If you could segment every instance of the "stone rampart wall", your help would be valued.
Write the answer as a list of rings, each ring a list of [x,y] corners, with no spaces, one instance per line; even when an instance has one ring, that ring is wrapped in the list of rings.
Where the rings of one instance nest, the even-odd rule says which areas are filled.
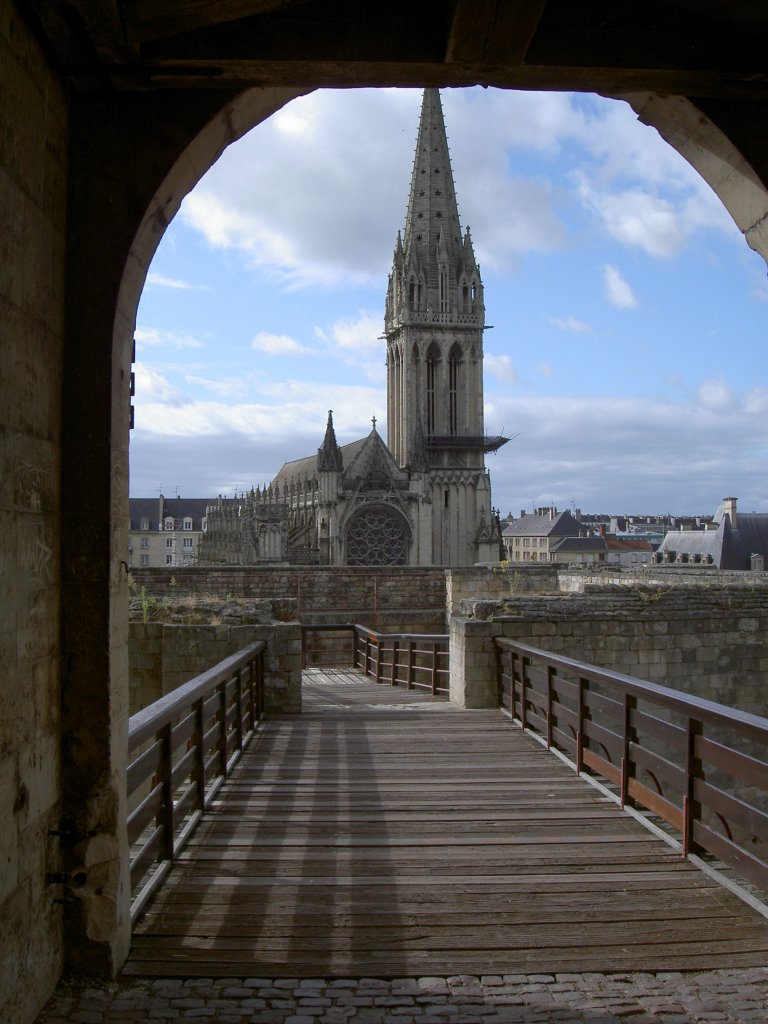
[[[48,832],[58,828],[61,815],[61,593],[60,572],[61,384],[64,319],[66,167],[69,125],[65,94],[26,22],[13,5],[0,2],[0,312],[2,356],[0,367],[0,560],[2,580],[0,607],[0,684],[2,691],[0,734],[0,1021],[11,1024],[33,1020],[60,975],[63,955],[61,906],[53,901],[61,892],[47,882],[46,874],[60,867],[58,840]]]
[[[305,624],[321,624],[335,622],[356,622],[382,632],[445,632],[446,596],[445,570],[432,568],[313,567],[225,567],[210,569],[191,568],[131,570],[135,585],[158,597],[173,593],[180,594],[192,593],[266,599],[294,599],[299,621]]]
[[[267,640],[265,692],[266,710],[276,712],[298,712],[301,708],[301,631],[298,623],[280,623],[268,625],[229,625],[213,626],[134,622],[130,624],[129,643],[130,710],[132,714],[259,638]]]
[[[514,638],[532,645],[759,714],[765,714],[768,691],[768,586],[744,587],[736,584],[720,587],[625,588],[621,586],[605,587],[597,593],[522,596],[509,598],[491,614],[488,602],[463,602],[463,616],[457,616],[451,623],[451,672],[456,701],[472,707],[495,703],[495,669],[492,640],[496,635]],[[462,698],[459,691],[463,685],[467,694]]]

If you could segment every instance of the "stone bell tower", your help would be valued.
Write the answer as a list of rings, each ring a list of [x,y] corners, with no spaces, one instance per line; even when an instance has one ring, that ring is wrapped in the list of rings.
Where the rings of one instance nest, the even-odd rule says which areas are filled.
[[[491,510],[490,483],[484,460],[485,453],[499,448],[507,439],[485,437],[483,402],[483,333],[485,325],[483,286],[468,227],[462,233],[439,90],[430,87],[424,91],[404,232],[398,232],[386,300],[388,446],[399,465],[422,477],[423,494],[432,504],[432,548],[434,564],[458,565],[497,558],[493,541],[488,539]]]

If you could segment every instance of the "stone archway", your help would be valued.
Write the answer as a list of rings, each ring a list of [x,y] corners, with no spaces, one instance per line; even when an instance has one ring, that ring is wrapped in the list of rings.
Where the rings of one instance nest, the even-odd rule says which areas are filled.
[[[109,513],[110,555],[108,567],[110,600],[104,635],[109,636],[108,661],[103,674],[110,680],[110,695],[104,710],[115,743],[108,759],[117,770],[123,756],[118,732],[114,731],[114,709],[122,706],[127,685],[125,611],[127,601],[121,567],[127,545],[128,451],[129,422],[127,393],[136,313],[146,274],[162,235],[188,192],[228,146],[294,98],[312,90],[287,88],[250,88],[217,105],[209,93],[197,114],[199,124],[190,119],[182,132],[171,132],[164,116],[159,126],[167,133],[167,165],[155,184],[149,175],[143,183],[147,193],[138,220],[134,222],[116,291],[112,317],[111,402],[108,414],[110,429]],[[608,97],[627,100],[643,121],[653,126],[690,163],[714,189],[752,247],[768,261],[768,191],[757,174],[723,132],[688,99],[639,93]],[[119,963],[128,948],[127,895],[123,893],[124,904],[114,920],[114,960]],[[137,146],[148,146],[137,124],[131,124]],[[129,211],[121,210],[123,235],[130,224]],[[121,807],[119,771],[115,777],[117,808]],[[109,127],[105,126],[105,147],[110,148]],[[72,453],[82,462],[82,444]],[[80,407],[86,396],[79,392],[75,405]],[[115,815],[119,833],[122,810]],[[79,328],[82,304],[77,303]],[[84,496],[78,489],[78,505]]]
[[[192,94],[141,95],[76,103],[72,115],[69,176],[78,186],[70,190],[69,220],[78,225],[76,240],[67,255],[66,340],[63,386],[64,418],[62,458],[63,642],[68,654],[61,673],[68,698],[63,712],[63,805],[85,829],[112,842],[119,868],[115,906],[94,932],[86,904],[68,929],[79,958],[73,966],[99,971],[114,969],[126,956],[129,936],[122,779],[127,708],[127,587],[124,553],[127,548],[128,453],[132,340],[141,289],[159,240],[186,195],[227,146],[307,89],[280,87],[224,93],[213,90]],[[687,98],[634,94],[624,97],[692,163],[717,192],[754,249],[768,259],[768,193],[759,176],[720,129]],[[446,70],[443,83],[469,84]],[[363,74],[354,84],[381,84]],[[94,288],[94,267],[98,267],[98,288]],[[495,84],[492,68],[486,84]]]

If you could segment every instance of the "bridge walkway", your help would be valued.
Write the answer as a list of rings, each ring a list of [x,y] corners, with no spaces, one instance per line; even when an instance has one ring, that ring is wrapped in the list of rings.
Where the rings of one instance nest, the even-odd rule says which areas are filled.
[[[676,853],[496,711],[464,711],[422,693],[373,684],[351,670],[306,671],[303,714],[269,718],[136,929],[125,975],[169,977],[383,977],[695,970],[763,966],[768,958],[768,921]]]

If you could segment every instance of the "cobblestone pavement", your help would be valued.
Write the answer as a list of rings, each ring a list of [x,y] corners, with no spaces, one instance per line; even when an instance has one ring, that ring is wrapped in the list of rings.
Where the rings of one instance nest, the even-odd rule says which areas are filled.
[[[62,982],[36,1024],[160,1024],[170,1021],[195,1021],[205,1024],[365,1024],[521,1024],[633,1024],[755,1024],[768,1021],[768,967],[688,973],[575,974],[431,977],[387,980],[372,978],[348,979],[141,979],[90,988]]]

